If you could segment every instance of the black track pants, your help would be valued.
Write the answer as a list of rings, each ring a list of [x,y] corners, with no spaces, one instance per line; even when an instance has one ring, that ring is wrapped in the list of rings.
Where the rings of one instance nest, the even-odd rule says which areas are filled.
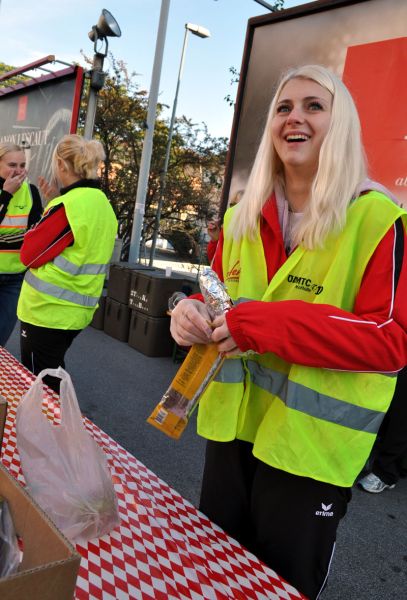
[[[403,461],[407,456],[407,366],[398,374],[396,389],[388,411],[380,428],[377,441],[373,450],[374,460],[372,470],[382,481],[389,485],[395,484],[399,479]]]
[[[208,442],[200,503],[200,510],[306,596],[312,600],[316,599],[326,582],[335,545],[336,533],[340,519],[344,516],[351,496],[351,488],[345,488],[290,474],[269,466],[252,456],[252,444],[236,440],[232,442]]]
[[[81,330],[63,330],[40,327],[21,322],[20,341],[21,363],[28,369],[37,375],[42,370],[48,368],[56,369],[58,366],[65,367],[64,357],[73,340],[79,334]],[[47,376],[43,381],[51,388],[58,393],[60,380],[57,378]]]

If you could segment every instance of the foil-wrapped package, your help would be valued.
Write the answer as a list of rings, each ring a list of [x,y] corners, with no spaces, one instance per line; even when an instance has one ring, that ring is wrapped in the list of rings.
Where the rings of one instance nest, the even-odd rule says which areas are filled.
[[[216,344],[194,344],[191,348],[184,361],[167,390],[147,421],[171,437],[178,439],[184,430],[193,411],[197,405],[201,396],[223,363],[224,357],[218,352]],[[199,279],[202,294],[209,313],[212,319],[223,314],[232,307],[232,302],[228,295],[224,285],[214,271],[205,267]]]
[[[222,315],[230,309],[232,305],[232,302],[223,283],[219,278],[215,271],[214,271],[209,267],[205,267],[199,278],[200,287],[205,303],[212,318]]]

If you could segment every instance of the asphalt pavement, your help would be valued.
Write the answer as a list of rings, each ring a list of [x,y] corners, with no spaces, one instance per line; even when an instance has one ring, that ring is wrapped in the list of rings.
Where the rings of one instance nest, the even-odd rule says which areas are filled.
[[[66,357],[66,369],[71,375],[82,411],[89,418],[184,497],[197,506],[203,466],[205,442],[196,435],[194,416],[180,440],[172,440],[145,422],[147,418],[167,388],[179,366],[170,358],[150,358],[99,330],[89,327],[75,340]],[[337,546],[327,587],[322,596],[322,600],[407,600],[407,479],[402,479],[393,490],[371,495],[354,487],[352,501],[338,531]],[[15,356],[19,358],[18,325],[6,347]]]

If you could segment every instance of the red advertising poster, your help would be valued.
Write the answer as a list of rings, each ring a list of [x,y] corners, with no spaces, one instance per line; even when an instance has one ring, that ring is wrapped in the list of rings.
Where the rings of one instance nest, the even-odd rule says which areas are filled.
[[[405,77],[407,62],[407,37],[399,38],[348,47],[343,76],[343,80],[349,88],[357,104],[362,126],[363,138],[368,160],[370,176],[385,185],[407,208],[407,81]]]
[[[356,100],[362,121],[364,136],[372,177],[388,187],[407,206],[407,84],[405,75],[407,62],[407,0],[318,0],[250,19],[248,25],[228,155],[222,198],[222,215],[230,201],[246,184],[260,140],[268,109],[281,73],[302,64],[322,64],[332,70],[348,84]]]
[[[17,114],[16,121],[25,121],[27,113],[28,97],[29,96],[25,95],[19,98],[18,105],[18,109]]]

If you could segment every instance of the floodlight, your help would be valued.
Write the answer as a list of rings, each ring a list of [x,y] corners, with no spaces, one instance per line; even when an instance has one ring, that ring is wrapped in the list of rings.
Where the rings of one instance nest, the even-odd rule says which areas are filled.
[[[190,23],[186,23],[185,27],[192,33],[197,36],[202,38],[206,38],[211,36],[209,30],[202,26]]]
[[[97,25],[94,25],[88,35],[88,36],[94,43],[98,39],[104,39],[107,37],[121,37],[121,30],[117,22],[111,13],[107,10],[103,9],[98,21]]]

